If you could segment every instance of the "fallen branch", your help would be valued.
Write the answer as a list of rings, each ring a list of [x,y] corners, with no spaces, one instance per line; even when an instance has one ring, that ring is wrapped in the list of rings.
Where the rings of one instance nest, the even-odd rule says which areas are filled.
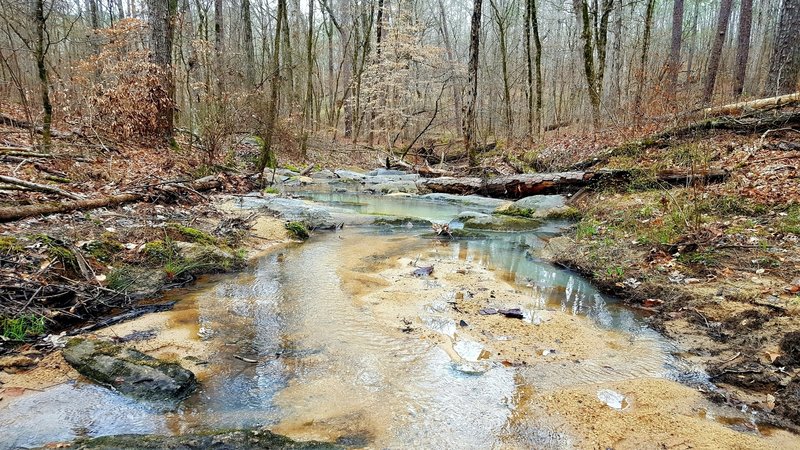
[[[67,335],[71,336],[93,331],[102,328],[108,327],[117,323],[133,319],[145,314],[149,313],[166,311],[172,309],[176,302],[169,302],[160,304],[148,305],[132,309],[124,313],[108,318],[87,326],[69,331]]]
[[[34,216],[69,212],[77,210],[89,210],[104,207],[112,207],[128,203],[142,201],[148,198],[147,193],[127,193],[92,199],[84,199],[71,202],[50,203],[0,208],[0,223],[12,221]],[[187,183],[184,188],[188,187],[195,191],[205,191],[220,187],[221,183],[214,176],[202,178],[191,183]]]
[[[40,184],[7,176],[0,175],[0,181],[8,184],[21,186],[32,190],[46,193],[50,193],[75,200],[82,200],[83,197],[63,190],[55,187]]]

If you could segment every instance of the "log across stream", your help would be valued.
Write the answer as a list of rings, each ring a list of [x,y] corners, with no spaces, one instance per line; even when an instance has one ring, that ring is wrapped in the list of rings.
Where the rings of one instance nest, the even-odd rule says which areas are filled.
[[[533,232],[486,233],[483,238],[471,240],[433,240],[420,237],[430,230],[409,220],[386,226],[355,226],[317,234],[304,244],[292,245],[262,256],[241,274],[208,277],[192,287],[170,293],[167,299],[177,301],[173,310],[150,314],[94,332],[102,336],[116,336],[143,351],[177,361],[197,374],[201,388],[175,409],[133,400],[80,378],[56,380],[56,386],[7,400],[0,410],[1,448],[41,445],[82,435],[141,434],[180,434],[207,430],[264,427],[297,440],[321,440],[358,448],[580,448],[592,447],[639,448],[680,443],[701,447],[787,448],[798,443],[796,435],[754,424],[753,415],[707,402],[697,389],[713,389],[704,373],[675,356],[681,351],[646,326],[643,317],[600,293],[580,277],[536,258],[537,250],[566,223],[548,223]],[[392,197],[354,197],[341,205],[373,215],[386,211],[445,222],[461,208],[484,211],[495,206],[466,205]],[[522,319],[492,313],[503,308],[520,308]],[[414,276],[415,268],[434,266],[431,275]],[[244,206],[257,209],[257,198]]]

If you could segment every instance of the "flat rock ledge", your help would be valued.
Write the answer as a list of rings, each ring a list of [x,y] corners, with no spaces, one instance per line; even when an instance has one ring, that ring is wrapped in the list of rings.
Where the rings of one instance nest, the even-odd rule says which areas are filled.
[[[273,433],[267,430],[229,430],[224,431],[190,434],[175,436],[149,435],[120,435],[81,439],[60,448],[71,449],[126,450],[144,450],[179,449],[184,450],[217,449],[238,449],[242,450],[263,449],[299,450],[304,449],[340,449],[344,447],[338,445],[313,441],[303,442],[294,441],[284,436]]]
[[[112,388],[123,394],[136,398],[154,401],[177,401],[187,396],[196,387],[196,380],[193,373],[176,363],[159,360],[136,350],[99,340],[76,338],[69,341],[63,350],[64,359],[81,374],[98,383]]]

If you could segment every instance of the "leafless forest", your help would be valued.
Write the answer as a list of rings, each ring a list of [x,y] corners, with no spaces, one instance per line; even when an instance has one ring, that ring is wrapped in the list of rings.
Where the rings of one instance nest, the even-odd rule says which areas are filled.
[[[46,147],[50,144],[51,122],[124,138],[171,138],[177,134],[198,143],[209,163],[220,162],[236,135],[247,132],[264,140],[259,167],[269,166],[281,142],[303,152],[310,137],[318,136],[400,151],[427,144],[456,142],[471,150],[491,142],[513,147],[535,144],[547,132],[557,130],[600,130],[669,122],[701,107],[795,92],[800,71],[800,3],[796,0],[655,1],[577,0],[563,2],[527,0],[362,0],[263,1],[259,0],[113,0],[2,0],[1,97],[21,108],[27,122],[41,130],[35,138]]]

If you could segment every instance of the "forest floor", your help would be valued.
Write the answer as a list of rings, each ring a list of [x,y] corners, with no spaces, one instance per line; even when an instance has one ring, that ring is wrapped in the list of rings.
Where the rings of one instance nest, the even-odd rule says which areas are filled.
[[[685,358],[703,366],[724,392],[708,393],[721,401],[772,412],[777,425],[800,424],[800,134],[792,128],[769,132],[703,132],[649,146],[635,145],[609,155],[604,150],[634,136],[622,134],[613,142],[573,137],[552,138],[545,150],[512,152],[494,148],[483,155],[483,166],[495,173],[512,173],[520,165],[545,170],[566,169],[583,160],[602,155],[598,168],[637,169],[641,175],[625,183],[599,187],[575,196],[572,205],[582,216],[569,235],[552,239],[543,256],[586,275],[603,290],[648,313],[651,325],[677,342]],[[13,371],[35,364],[49,344],[40,337],[100,322],[111,314],[135,309],[137,300],[190,281],[202,273],[242,268],[250,254],[291,238],[279,220],[248,216],[218,209],[210,195],[177,183],[212,174],[219,183],[215,194],[242,194],[256,187],[248,175],[259,149],[242,138],[221,167],[204,164],[202,153],[188,151],[188,143],[154,152],[150,143],[105,139],[94,133],[71,131],[61,123],[50,157],[33,150],[27,129],[0,124],[0,175],[58,187],[73,194],[92,198],[130,192],[146,192],[148,201],[120,207],[33,217],[0,225],[0,284],[4,297],[1,306],[0,370]],[[307,164],[328,168],[374,168],[386,155],[368,147],[311,139],[306,157],[278,152],[280,166],[300,171]],[[697,171],[709,168],[728,170],[729,176],[724,183],[673,188],[658,185],[649,174],[666,169]],[[64,201],[63,195],[0,186],[0,208]],[[444,167],[458,174],[458,161]],[[13,115],[13,108],[3,106],[6,114]]]

